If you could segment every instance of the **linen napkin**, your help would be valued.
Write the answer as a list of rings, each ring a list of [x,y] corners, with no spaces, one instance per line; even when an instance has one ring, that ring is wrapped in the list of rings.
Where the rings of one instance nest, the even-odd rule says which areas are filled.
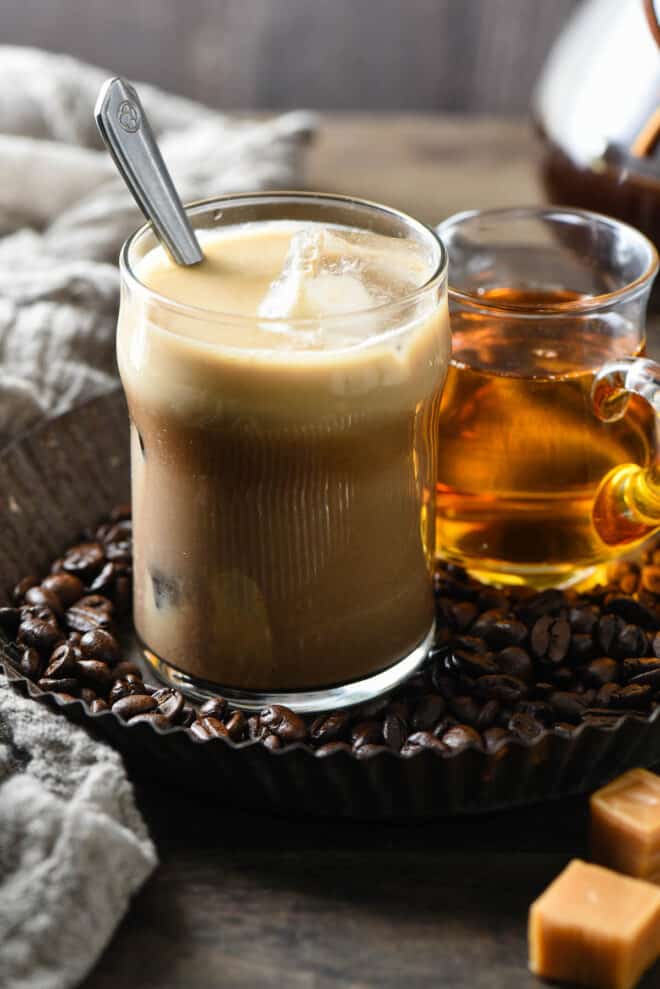
[[[114,339],[119,283],[115,262],[122,242],[143,220],[97,137],[92,112],[99,86],[110,73],[63,56],[30,49],[0,47],[0,448],[43,418],[61,412],[116,385]],[[17,695],[0,673],[0,985],[5,989],[69,989],[83,978],[109,940],[132,895],[154,867],[157,855],[133,802],[132,791],[119,756],[58,715]],[[294,112],[266,121],[234,120],[192,102],[137,84],[165,158],[184,201],[221,193],[300,185],[304,150],[316,125],[312,115]]]

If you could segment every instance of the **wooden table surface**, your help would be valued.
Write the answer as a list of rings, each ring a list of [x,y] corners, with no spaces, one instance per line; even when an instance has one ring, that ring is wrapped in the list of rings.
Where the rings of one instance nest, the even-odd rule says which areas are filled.
[[[538,984],[526,968],[526,921],[528,905],[573,855],[585,855],[586,804],[581,800],[497,816],[402,825],[270,818],[243,813],[177,792],[141,785],[137,796],[160,852],[161,866],[134,900],[110,945],[84,984],[85,989],[270,989],[324,989],[332,987],[446,987],[450,989],[530,989]],[[431,223],[468,207],[536,202],[542,198],[534,170],[535,142],[526,123],[507,120],[372,115],[328,117],[311,155],[308,187],[349,193],[389,203]],[[645,978],[642,989],[659,986],[659,969]]]

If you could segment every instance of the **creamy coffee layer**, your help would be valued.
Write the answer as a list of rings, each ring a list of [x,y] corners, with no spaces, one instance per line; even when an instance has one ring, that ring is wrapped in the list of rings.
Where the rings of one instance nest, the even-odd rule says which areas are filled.
[[[193,269],[176,268],[159,247],[143,257],[136,271],[142,286],[124,293],[118,333],[118,360],[132,420],[135,545],[135,620],[140,637],[157,655],[193,676],[223,685],[251,689],[299,689],[350,681],[391,665],[417,647],[433,623],[433,604],[420,527],[431,522],[424,512],[420,478],[433,472],[433,445],[422,427],[434,413],[449,359],[448,314],[436,291],[417,292],[431,276],[433,263],[416,243],[352,229],[286,222],[228,227],[202,236],[205,260]]]

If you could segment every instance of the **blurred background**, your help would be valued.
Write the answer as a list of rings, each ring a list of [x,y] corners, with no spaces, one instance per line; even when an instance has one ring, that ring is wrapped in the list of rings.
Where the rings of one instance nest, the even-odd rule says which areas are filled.
[[[295,105],[321,109],[415,110],[513,114],[527,111],[531,89],[551,42],[579,0],[2,0],[0,7],[0,38],[3,43],[29,45],[69,53],[118,73],[157,84],[215,107],[236,110],[288,108]]]

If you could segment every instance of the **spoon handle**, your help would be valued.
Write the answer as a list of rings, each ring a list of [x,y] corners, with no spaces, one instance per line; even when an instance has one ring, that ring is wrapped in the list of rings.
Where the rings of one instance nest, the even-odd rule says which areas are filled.
[[[104,83],[99,93],[94,113],[99,131],[128,187],[141,210],[152,223],[156,233],[177,263],[183,265],[194,265],[203,259],[202,252],[161,154],[135,88],[122,78],[111,78]]]

